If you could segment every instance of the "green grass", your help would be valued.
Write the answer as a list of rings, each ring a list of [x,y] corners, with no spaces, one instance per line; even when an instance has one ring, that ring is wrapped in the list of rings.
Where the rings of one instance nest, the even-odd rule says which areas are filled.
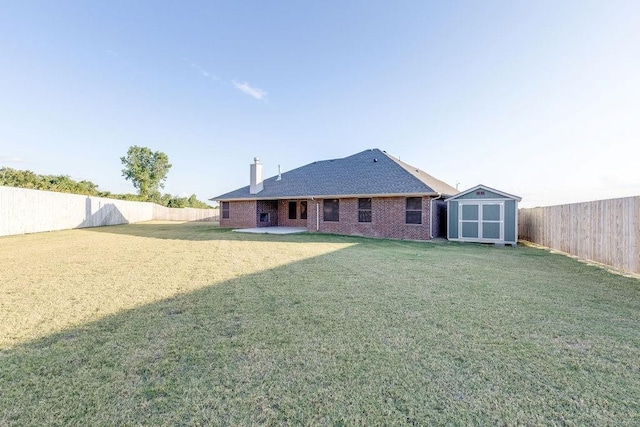
[[[640,425],[640,282],[539,249],[524,247],[512,248],[446,243],[421,243],[311,234],[283,236],[246,235],[204,224],[159,224],[155,223],[0,238],[0,425],[307,425],[517,425]]]

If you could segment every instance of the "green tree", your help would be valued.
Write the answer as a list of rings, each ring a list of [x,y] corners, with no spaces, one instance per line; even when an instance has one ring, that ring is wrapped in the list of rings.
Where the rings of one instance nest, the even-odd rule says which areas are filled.
[[[140,201],[150,201],[164,206],[180,208],[188,207],[197,208],[212,208],[208,204],[197,199],[197,195],[193,194],[189,198],[184,197],[174,196],[168,193],[162,194],[158,191],[149,190],[145,196],[138,194],[113,194],[108,191],[101,191],[95,183],[86,180],[76,181],[65,175],[40,175],[28,170],[18,170],[7,167],[0,167],[0,185],[7,186],[79,194],[104,197],[123,200]],[[165,174],[171,166],[167,164]],[[166,155],[162,153],[166,160]]]
[[[199,200],[197,198],[195,194],[192,194],[188,199],[188,206],[194,208],[209,209],[212,207],[206,203]]]
[[[78,182],[65,175],[39,175],[27,170],[17,170],[3,166],[0,170],[0,185],[32,189],[79,194],[90,195],[98,195],[100,192],[97,185],[90,181],[85,180]]]
[[[168,156],[164,153],[159,151],[153,152],[147,147],[132,146],[128,149],[126,157],[121,157],[121,163],[126,166],[122,171],[123,176],[128,180],[131,180],[135,188],[138,189],[139,195],[146,199],[155,194],[159,195],[158,188],[165,188],[163,183],[166,179],[167,174],[172,165],[169,162]]]
[[[168,206],[168,205],[170,201],[173,197],[171,194],[166,193],[162,195],[160,199],[160,203],[159,204],[163,206]]]
[[[182,197],[177,197],[170,199],[167,205],[168,207],[177,208],[181,208],[188,207],[188,202],[186,198]]]
[[[0,185],[24,188],[38,189],[42,189],[41,176],[35,174],[34,172],[26,170],[17,170],[7,167],[0,168]]]

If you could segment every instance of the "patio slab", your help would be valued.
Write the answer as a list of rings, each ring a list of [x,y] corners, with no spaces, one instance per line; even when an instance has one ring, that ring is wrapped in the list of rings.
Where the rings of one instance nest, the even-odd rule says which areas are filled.
[[[272,227],[260,227],[256,228],[236,229],[232,230],[235,232],[249,233],[260,234],[289,234],[302,233],[307,231],[307,228],[303,227],[293,227],[276,226]]]

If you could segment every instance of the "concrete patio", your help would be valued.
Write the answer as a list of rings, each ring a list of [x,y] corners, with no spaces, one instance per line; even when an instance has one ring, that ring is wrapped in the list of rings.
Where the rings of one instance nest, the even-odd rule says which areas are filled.
[[[262,234],[280,234],[278,235],[289,234],[302,233],[307,231],[307,228],[303,227],[292,227],[276,226],[271,227],[260,227],[256,228],[236,229],[232,230],[235,232],[247,233]]]

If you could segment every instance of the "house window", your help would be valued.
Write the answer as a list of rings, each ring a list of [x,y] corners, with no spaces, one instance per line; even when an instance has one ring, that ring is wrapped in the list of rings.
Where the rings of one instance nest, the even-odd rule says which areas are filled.
[[[410,197],[406,199],[406,224],[422,224],[422,197]]]
[[[288,218],[292,220],[298,219],[297,218],[297,202],[295,201],[290,201],[288,204]]]
[[[358,198],[358,222],[372,222],[372,198]]]
[[[325,199],[323,202],[323,215],[324,213],[323,220],[326,221],[339,221],[339,199]]]
[[[222,218],[224,219],[228,219],[229,217],[229,202],[222,202]]]
[[[259,221],[263,223],[265,222],[269,222],[269,213],[260,213],[259,216]]]
[[[307,219],[307,201],[301,201],[300,204],[300,219]]]

